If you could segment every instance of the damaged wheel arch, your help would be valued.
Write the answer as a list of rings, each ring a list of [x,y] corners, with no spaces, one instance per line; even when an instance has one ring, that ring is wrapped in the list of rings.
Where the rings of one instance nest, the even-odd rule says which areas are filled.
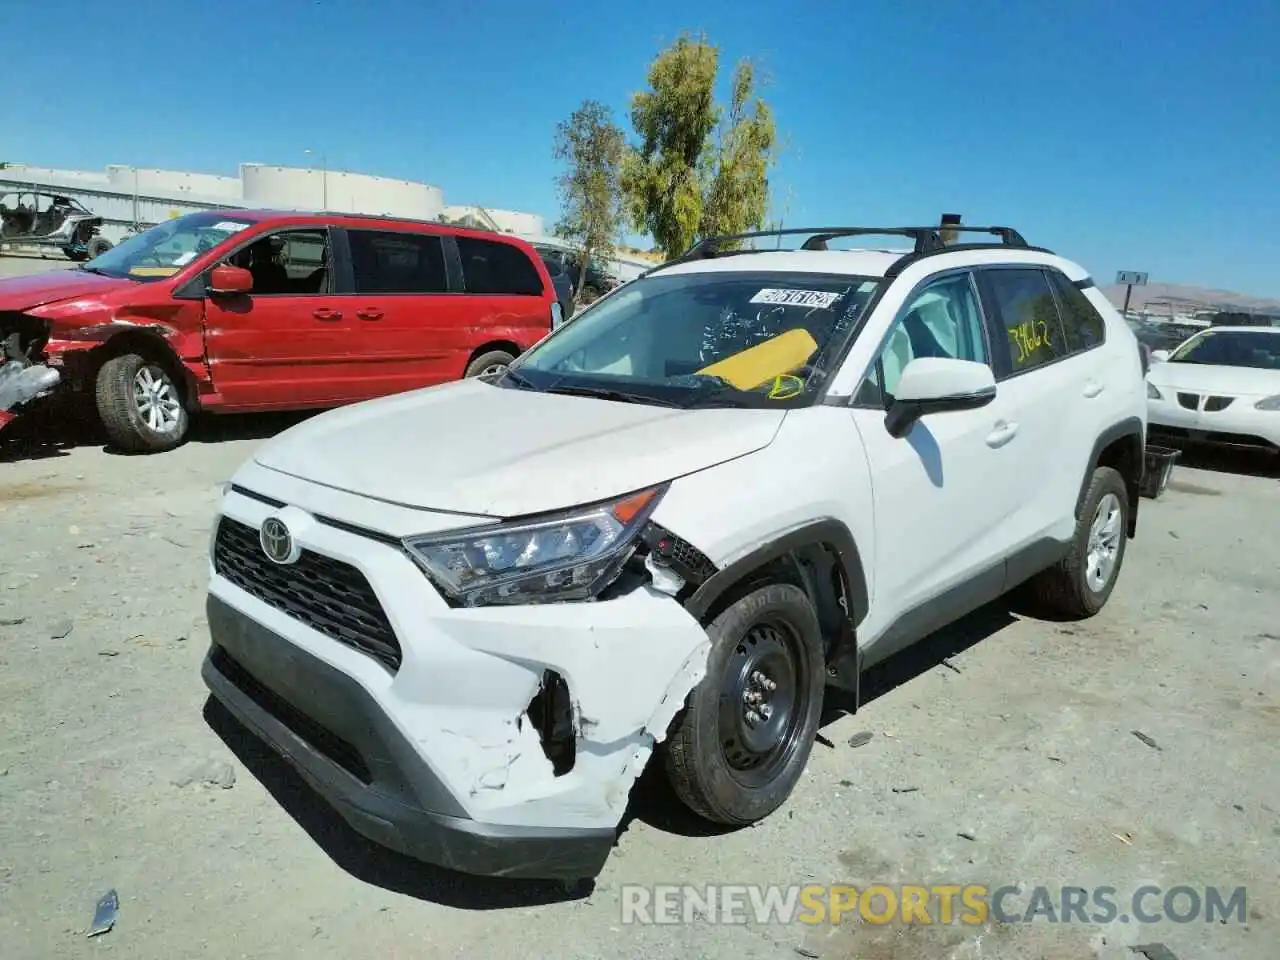
[[[857,693],[859,671],[855,633],[869,611],[869,590],[860,553],[849,527],[839,520],[828,516],[785,531],[736,560],[706,580],[686,601],[686,610],[705,625],[743,594],[758,586],[773,582],[790,583],[804,590],[815,607],[824,639],[829,681]]]

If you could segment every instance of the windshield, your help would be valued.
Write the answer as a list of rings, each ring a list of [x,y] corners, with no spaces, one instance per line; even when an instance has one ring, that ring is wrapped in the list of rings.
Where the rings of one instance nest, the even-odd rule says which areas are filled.
[[[124,241],[84,265],[83,269],[109,276],[147,282],[172,276],[196,258],[231,236],[253,225],[251,221],[241,219],[229,212],[210,211],[192,214],[162,223]]]
[[[1280,370],[1280,331],[1231,331],[1209,330],[1191,339],[1171,355],[1171,362],[1232,366],[1271,370]]]
[[[504,385],[539,390],[613,395],[611,399],[689,406],[704,404],[753,406],[792,405],[811,403],[841,353],[881,281],[871,278],[809,273],[717,272],[658,274],[626,284],[569,322],[514,364]]]

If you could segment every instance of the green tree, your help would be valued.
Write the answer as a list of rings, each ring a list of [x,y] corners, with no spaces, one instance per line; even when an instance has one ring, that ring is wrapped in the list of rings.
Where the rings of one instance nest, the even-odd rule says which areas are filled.
[[[756,70],[748,60],[735,67],[728,112],[716,104],[714,94],[719,65],[719,50],[703,37],[682,36],[655,58],[648,70],[648,89],[633,96],[630,119],[639,142],[626,153],[621,180],[631,225],[650,234],[667,257],[678,256],[700,237],[761,227],[768,210],[769,170],[775,161],[777,146],[776,124],[768,105],[756,93]]]
[[[557,233],[574,243],[581,251],[576,289],[582,291],[588,265],[594,257],[611,256],[622,219],[621,168],[626,144],[624,133],[613,121],[611,111],[601,103],[587,99],[567,119],[558,124],[554,147],[554,157],[567,165],[558,179],[563,214],[556,226]]]

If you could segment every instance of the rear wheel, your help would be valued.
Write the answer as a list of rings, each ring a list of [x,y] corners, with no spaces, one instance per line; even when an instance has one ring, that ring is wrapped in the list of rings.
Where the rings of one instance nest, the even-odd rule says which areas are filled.
[[[99,236],[97,236],[90,239],[87,245],[88,255],[89,260],[95,258],[110,250],[113,246],[108,240]]]
[[[493,376],[503,373],[515,358],[510,353],[500,350],[492,350],[484,353],[474,359],[468,366],[465,372],[464,377]]]
[[[822,643],[817,617],[805,592],[790,584],[774,584],[754,590],[727,608],[706,628],[712,644],[705,678],[693,692],[664,751],[666,773],[678,798],[692,811],[711,822],[739,826],[759,821],[780,807],[790,795],[809,757],[820,720],[824,682]]]
[[[1124,557],[1131,506],[1126,485],[1120,473],[1111,467],[1099,467],[1094,471],[1068,553],[1059,563],[1033,578],[1031,586],[1038,601],[1055,613],[1074,618],[1086,618],[1098,613],[1106,603],[1115,585]]]
[[[141,453],[160,452],[178,446],[186,436],[189,420],[178,381],[164,365],[136,354],[124,354],[107,360],[99,370],[95,386],[98,413],[110,442],[123,451]]]

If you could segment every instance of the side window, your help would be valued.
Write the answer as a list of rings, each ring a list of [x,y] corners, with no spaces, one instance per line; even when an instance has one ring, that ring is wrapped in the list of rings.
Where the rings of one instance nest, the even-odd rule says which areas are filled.
[[[231,264],[248,269],[253,277],[252,296],[319,295],[329,292],[329,235],[326,229],[279,232],[263,238],[238,251],[228,259]],[[179,263],[188,261],[201,253],[198,248],[182,249],[181,241],[173,240],[162,251]]]
[[[349,230],[347,234],[351,255],[355,293],[369,295],[424,294],[448,292],[442,241],[440,237],[432,234],[362,230]]]
[[[1055,299],[1045,272],[1034,268],[1001,268],[983,272],[998,313],[998,322],[1006,334],[1011,373],[1016,374],[1035,368],[1064,356],[1069,353],[1063,339]]]
[[[456,239],[462,265],[466,292],[472,294],[541,296],[543,292],[542,282],[534,265],[520,249],[511,244],[458,235]]]
[[[1105,324],[1102,317],[1084,293],[1062,274],[1056,271],[1049,271],[1049,276],[1058,298],[1058,304],[1066,346],[1070,352],[1079,352],[1101,345],[1105,339]]]
[[[885,345],[855,396],[856,405],[884,406],[894,394],[902,372],[912,360],[923,357],[942,357],[989,363],[980,308],[968,273],[948,276],[929,284],[912,297],[893,324]]]

